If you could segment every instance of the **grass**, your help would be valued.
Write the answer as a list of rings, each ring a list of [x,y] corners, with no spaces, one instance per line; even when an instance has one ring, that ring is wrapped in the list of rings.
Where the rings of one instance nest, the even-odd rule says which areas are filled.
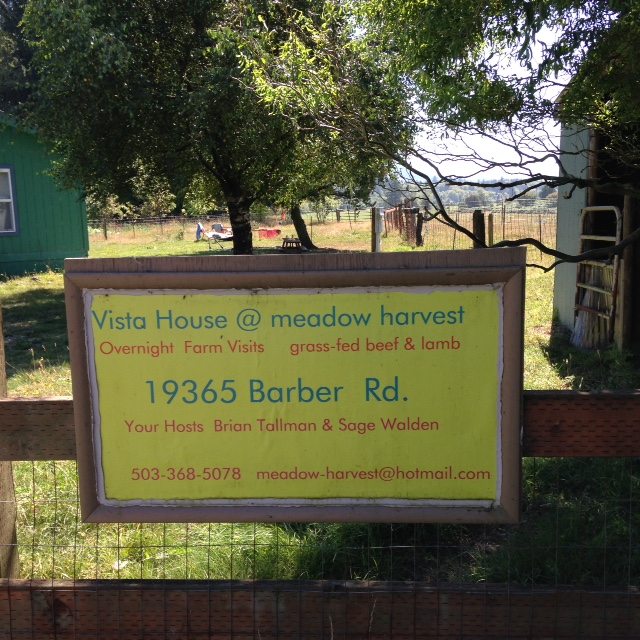
[[[515,527],[480,527],[445,525],[310,524],[86,525],[79,521],[75,462],[18,463],[14,467],[19,515],[18,530],[22,577],[40,578],[150,578],[229,579],[254,578],[417,579],[435,582],[478,581],[529,584],[631,585],[640,582],[640,552],[636,551],[636,538],[640,523],[633,507],[638,488],[638,464],[635,460],[525,459],[523,481],[523,523]],[[9,395],[34,397],[71,394],[61,273],[50,272],[6,280],[0,287],[5,326]],[[526,389],[566,389],[639,388],[640,372],[629,356],[612,350],[585,352],[570,347],[566,334],[554,328],[551,309],[553,276],[531,268],[527,273],[524,380]],[[178,229],[165,228],[161,234],[157,229],[138,229],[135,237],[113,234],[106,242],[98,233],[91,235],[91,257],[198,255],[210,254],[206,242],[195,243]],[[369,250],[369,223],[313,225],[314,240],[321,246],[354,251]],[[384,241],[383,250],[412,250],[398,238]],[[256,252],[274,251],[279,240],[256,241]],[[293,235],[293,228],[283,227],[283,235]]]
[[[62,275],[55,272],[47,272],[7,280],[0,287],[0,304],[3,310],[5,345],[7,361],[7,373],[9,394],[13,396],[39,397],[57,395],[71,395],[71,386]]]
[[[120,524],[85,525],[79,521],[77,495],[76,468],[74,463],[47,462],[34,464],[22,463],[14,465],[16,489],[19,496],[18,532],[22,575],[41,578],[78,579],[242,579],[257,575],[269,579],[294,577],[299,544],[280,527],[262,524]]]
[[[108,258],[127,256],[136,257],[159,256],[231,254],[230,243],[224,244],[222,249],[212,242],[211,251],[206,241],[195,242],[195,223],[191,230],[178,223],[171,225],[164,225],[162,229],[156,226],[144,226],[137,228],[135,237],[129,228],[109,233],[106,241],[99,230],[91,233],[91,257]],[[370,251],[370,220],[355,222],[316,224],[307,226],[313,241],[323,250]],[[275,252],[280,246],[282,237],[297,235],[293,225],[282,225],[280,238],[260,239],[257,233],[253,234],[254,253]],[[383,251],[412,250],[411,246],[403,242],[399,236],[391,235],[383,240]]]

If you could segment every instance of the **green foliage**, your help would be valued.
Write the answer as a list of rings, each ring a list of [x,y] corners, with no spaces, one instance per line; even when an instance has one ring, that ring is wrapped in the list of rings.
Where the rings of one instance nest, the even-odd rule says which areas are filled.
[[[289,206],[306,199],[312,200],[339,193],[366,200],[376,182],[389,173],[392,165],[391,154],[407,146],[413,135],[409,98],[400,79],[392,76],[384,65],[385,58],[373,58],[361,44],[347,5],[331,1],[320,4],[317,14],[292,10],[286,34],[268,28],[254,33],[244,43],[241,49],[243,64],[261,100],[275,111],[294,119],[300,131],[300,143],[296,151],[296,171],[292,178],[275,197],[275,201]]]
[[[308,208],[318,223],[325,223],[328,217],[329,211],[335,211],[338,207],[331,207],[331,202],[329,198],[321,198],[308,203]]]
[[[199,0],[188,4],[86,0],[62,4],[48,0],[33,0],[26,11],[25,23],[36,50],[34,62],[40,76],[33,119],[61,159],[57,166],[58,176],[68,185],[80,182],[99,195],[117,194],[123,201],[136,201],[136,184],[143,166],[145,178],[165,182],[173,194],[183,193],[196,175],[207,175],[224,195],[234,226],[234,246],[240,253],[252,250],[248,213],[251,204],[285,182],[291,167],[297,132],[288,118],[271,112],[257,100],[244,79],[238,60],[238,48],[248,24],[237,11],[237,4]]]
[[[387,163],[337,132],[314,123],[298,109],[275,108],[272,100],[260,99],[253,88],[262,61],[304,50],[301,60],[314,55],[328,55],[326,48],[348,42],[349,23],[331,1],[301,0],[280,4],[243,0],[220,2],[201,0],[189,3],[82,0],[62,4],[51,0],[31,0],[24,21],[35,50],[34,63],[39,79],[32,118],[58,154],[57,175],[67,185],[84,184],[89,192],[103,198],[112,194],[139,207],[153,198],[152,209],[167,207],[167,193],[174,193],[178,208],[185,193],[188,211],[199,214],[212,194],[221,194],[232,220],[235,252],[251,252],[250,209],[256,203],[268,205],[322,196],[334,184],[364,191],[386,170]],[[350,52],[347,69],[333,69],[346,77],[350,104],[357,105],[360,118],[389,120],[389,105],[401,112],[378,77],[375,64]],[[311,26],[326,39],[297,38],[299,28],[310,34]],[[330,34],[324,27],[329,19],[333,29]]]
[[[467,207],[475,209],[476,208],[480,208],[487,205],[489,201],[487,197],[483,191],[476,189],[468,192],[464,199],[464,203]]]
[[[184,212],[189,217],[198,217],[207,215],[211,211],[221,208],[219,203],[224,201],[224,197],[217,184],[209,179],[203,174],[197,174],[191,182],[186,192],[184,202]]]
[[[30,64],[32,52],[24,37],[20,27],[20,23],[27,0],[4,0],[0,5],[0,61],[0,111],[19,115],[30,94],[32,79]]]
[[[640,6],[636,0],[611,3],[606,0],[544,0],[532,3],[527,0],[500,0],[483,3],[458,0],[353,0],[335,5],[319,24],[303,16],[296,17],[294,34],[277,50],[268,38],[248,45],[261,52],[249,64],[260,96],[277,109],[303,113],[338,135],[357,138],[362,149],[372,149],[426,180],[425,165],[447,182],[483,187],[481,171],[500,166],[507,176],[493,181],[498,186],[515,188],[513,195],[531,194],[542,185],[585,184],[585,176],[568,174],[554,140],[546,134],[552,118],[569,124],[594,128],[605,134],[607,154],[616,161],[616,169],[588,179],[596,188],[611,193],[638,193],[637,176],[640,166],[640,80],[636,54],[640,40]],[[504,154],[491,154],[486,148],[457,150],[447,142],[464,133],[485,136],[488,141],[502,140]],[[373,78],[383,88],[358,118],[358,90]],[[467,169],[440,169],[445,158],[467,160]],[[373,74],[361,73],[349,64],[353,58],[370,62]],[[558,159],[559,173],[537,163],[541,157]],[[336,24],[348,23],[343,41],[335,38]],[[406,110],[402,115],[391,106],[401,93]],[[388,115],[382,123],[369,118],[371,111]],[[441,209],[443,204],[434,192],[433,199]],[[555,101],[563,88],[561,101]]]
[[[355,0],[354,4],[370,47],[378,47],[382,53],[391,52],[397,72],[403,73],[424,113],[453,130],[471,130],[477,133],[507,133],[517,131],[520,136],[534,136],[537,128],[541,140],[548,118],[558,118],[564,123],[592,128],[606,134],[608,154],[633,172],[640,170],[640,79],[637,54],[640,43],[640,4],[635,0],[621,0],[613,3],[606,0],[544,0],[533,3],[526,0],[502,0],[483,3],[464,0]],[[634,178],[623,171],[602,179],[601,189],[612,189],[607,183],[611,181],[623,189],[633,189]],[[537,148],[539,153],[554,152],[548,141]],[[519,158],[524,167],[530,160],[528,152]],[[558,105],[553,101],[562,87],[562,93]]]
[[[139,219],[164,216],[175,210],[176,200],[166,179],[148,171],[141,163],[137,162],[135,168],[135,172],[130,181],[129,201],[124,201],[116,196],[99,192],[89,192],[86,199],[88,220],[93,221],[102,220]]]
[[[127,219],[132,217],[132,207],[123,203],[114,196],[106,196],[102,197],[89,194],[86,199],[87,215],[89,222],[95,222],[105,220],[110,220]]]

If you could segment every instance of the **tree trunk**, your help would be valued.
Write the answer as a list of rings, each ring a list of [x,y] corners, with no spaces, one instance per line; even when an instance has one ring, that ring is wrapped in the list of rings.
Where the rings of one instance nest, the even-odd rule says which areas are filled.
[[[318,248],[313,243],[308,233],[303,217],[302,217],[299,203],[295,203],[290,210],[290,216],[299,239],[303,247],[309,250],[313,250]]]
[[[253,251],[252,238],[250,219],[249,205],[240,198],[236,199],[229,198],[227,201],[230,222],[233,234],[233,253],[236,255],[252,255]]]

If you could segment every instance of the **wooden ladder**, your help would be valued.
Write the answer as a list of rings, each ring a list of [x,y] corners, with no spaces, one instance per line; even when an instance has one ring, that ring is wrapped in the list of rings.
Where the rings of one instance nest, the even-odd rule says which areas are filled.
[[[614,256],[612,260],[585,260],[578,264],[576,284],[574,326],[571,341],[576,347],[597,348],[606,346],[613,343],[618,284],[619,256]],[[582,209],[580,225],[580,253],[591,249],[615,245],[621,241],[622,227],[622,216],[619,208],[612,206],[590,206]],[[615,215],[615,235],[605,235],[597,232],[596,219],[606,213]]]

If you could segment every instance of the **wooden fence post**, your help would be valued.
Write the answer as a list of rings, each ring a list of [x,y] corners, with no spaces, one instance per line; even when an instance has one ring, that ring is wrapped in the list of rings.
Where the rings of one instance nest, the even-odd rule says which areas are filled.
[[[424,216],[420,208],[417,208],[416,223],[415,231],[416,237],[416,247],[420,247],[424,245],[423,230],[424,220]]]
[[[486,246],[485,224],[483,212],[479,209],[473,210],[472,229],[474,235],[477,239],[477,241],[474,240],[474,248],[485,248]]]
[[[19,576],[19,569],[16,524],[16,509],[15,494],[11,462],[0,462],[0,578],[14,578]],[[0,307],[0,398],[5,398],[7,394],[6,369],[4,346],[4,338],[2,318],[2,310]]]
[[[371,252],[374,253],[376,252],[376,228],[375,211],[375,207],[371,207],[371,230],[370,234],[371,242]]]
[[[377,253],[381,252],[382,222],[382,213],[375,207],[371,207],[371,250],[373,253]]]

